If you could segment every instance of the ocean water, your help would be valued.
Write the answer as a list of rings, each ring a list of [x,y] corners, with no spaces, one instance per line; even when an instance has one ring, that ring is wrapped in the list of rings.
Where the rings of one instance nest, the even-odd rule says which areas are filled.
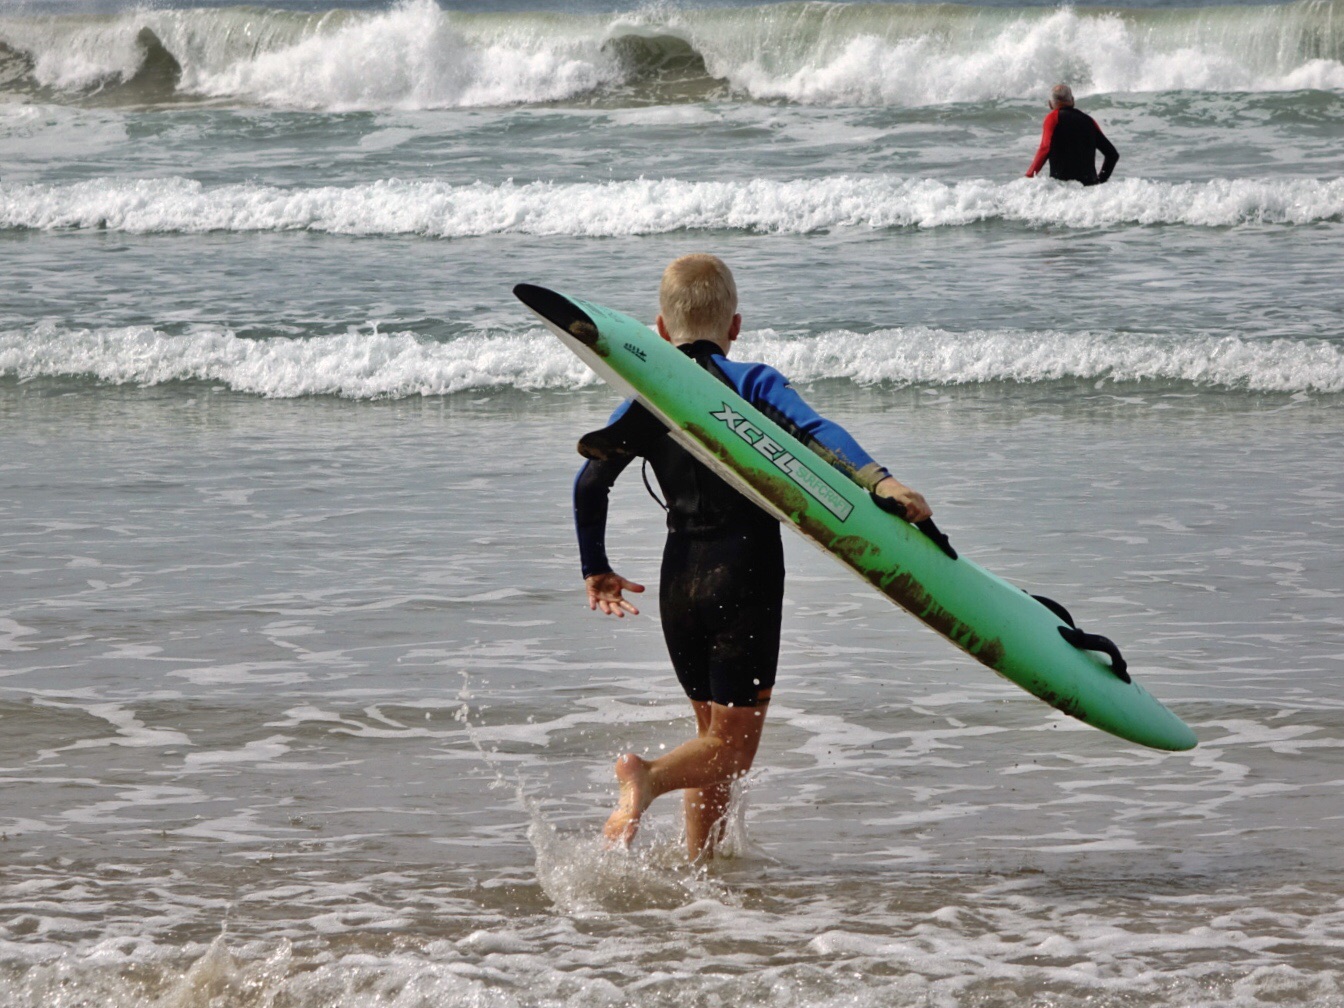
[[[574,1005],[783,1008],[1344,1006],[1344,479],[1344,10],[1337,1],[1104,8],[1029,4],[478,2],[198,4],[52,0],[0,7],[0,1006],[23,1008],[561,1008]],[[632,852],[603,852],[595,839],[614,797],[610,761],[623,750],[656,754],[687,736],[691,720],[662,648],[652,588],[637,619],[603,620],[584,607],[568,504],[577,436],[602,424],[615,399],[509,295],[514,282],[544,283],[652,320],[661,267],[685,251],[716,251],[736,270],[745,320],[737,356],[771,362],[933,504],[940,524],[965,553],[1119,641],[1140,681],[1198,731],[1192,753],[1156,754],[1079,725],[999,680],[799,541],[791,541],[781,674],[756,770],[743,784],[724,858],[699,866],[682,855],[675,799],[658,801]],[[1067,78],[1123,155],[1113,182],[1093,189],[1021,177],[1036,147],[1047,88]],[[616,490],[609,543],[619,571],[656,587],[662,516],[632,475]]]

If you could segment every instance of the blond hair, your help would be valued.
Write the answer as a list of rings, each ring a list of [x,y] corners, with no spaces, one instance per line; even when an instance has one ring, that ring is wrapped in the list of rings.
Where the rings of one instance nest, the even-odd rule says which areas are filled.
[[[664,271],[659,290],[660,311],[673,342],[682,343],[702,339],[719,341],[728,333],[737,312],[737,288],[731,271],[720,258],[708,254],[689,254],[674,260]]]

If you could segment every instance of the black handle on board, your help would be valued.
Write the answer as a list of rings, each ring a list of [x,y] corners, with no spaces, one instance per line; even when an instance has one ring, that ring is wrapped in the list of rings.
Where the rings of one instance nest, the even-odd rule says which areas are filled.
[[[1069,625],[1056,628],[1065,641],[1076,648],[1097,651],[1107,654],[1111,660],[1110,671],[1125,683],[1133,682],[1127,670],[1127,662],[1114,642],[1102,635],[1085,632],[1079,629],[1070,613],[1063,605],[1052,599],[1041,595],[1030,596]]]
[[[914,523],[915,527],[934,543],[945,555],[954,560],[958,559],[958,554],[948,538],[936,525],[930,518]],[[871,498],[880,509],[905,520],[906,512],[904,505],[893,499],[870,492]]]
[[[1104,636],[1085,632],[1074,627],[1059,626],[1057,630],[1062,638],[1077,649],[1097,651],[1107,654],[1111,660],[1111,672],[1124,683],[1133,682],[1127,671],[1127,662],[1114,642]]]

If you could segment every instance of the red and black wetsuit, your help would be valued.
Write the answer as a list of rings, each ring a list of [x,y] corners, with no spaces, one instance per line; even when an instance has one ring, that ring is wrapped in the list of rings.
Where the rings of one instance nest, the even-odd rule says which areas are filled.
[[[1107,182],[1119,158],[1118,152],[1089,115],[1069,106],[1052,110],[1044,120],[1041,142],[1027,175],[1034,176],[1049,158],[1051,178],[1079,181],[1088,186]],[[1101,151],[1104,159],[1100,173],[1096,171],[1095,158],[1097,149]]]

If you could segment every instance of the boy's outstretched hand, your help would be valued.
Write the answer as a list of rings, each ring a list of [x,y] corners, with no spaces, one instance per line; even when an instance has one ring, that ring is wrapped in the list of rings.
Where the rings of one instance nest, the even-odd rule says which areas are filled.
[[[641,593],[645,590],[644,586],[630,581],[613,572],[591,575],[584,580],[590,609],[623,618],[626,612],[638,616],[639,610],[622,596],[622,591],[626,590],[636,593]]]

